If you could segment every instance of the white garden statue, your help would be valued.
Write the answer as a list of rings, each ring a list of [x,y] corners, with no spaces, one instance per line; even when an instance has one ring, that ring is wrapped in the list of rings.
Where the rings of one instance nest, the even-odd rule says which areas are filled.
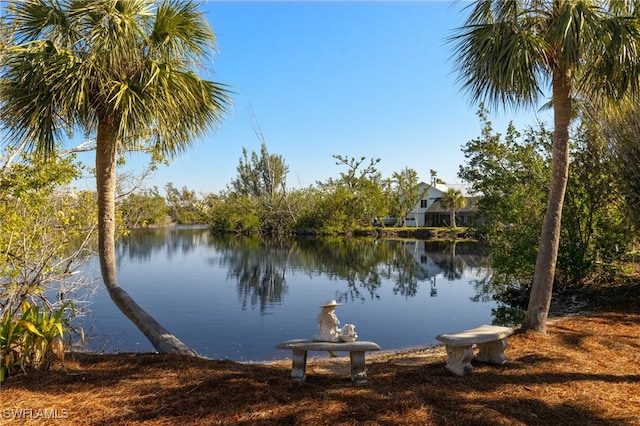
[[[342,341],[347,342],[352,342],[356,340],[357,336],[355,332],[355,326],[352,324],[346,324],[343,328],[339,328],[340,323],[335,313],[336,307],[342,305],[335,300],[328,300],[324,305],[320,306],[322,310],[318,317],[318,329],[320,333],[319,335],[314,335],[312,340],[319,341],[338,342]]]
[[[357,334],[355,331],[355,325],[351,324],[345,324],[340,330],[340,340],[344,342],[352,342],[356,340],[357,338]]]

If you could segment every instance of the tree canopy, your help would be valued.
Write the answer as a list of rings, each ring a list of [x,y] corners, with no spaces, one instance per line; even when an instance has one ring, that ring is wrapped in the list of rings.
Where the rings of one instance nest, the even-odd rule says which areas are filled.
[[[558,252],[562,211],[569,171],[569,128],[572,117],[581,100],[604,98],[619,99],[629,92],[637,92],[640,81],[640,20],[635,9],[636,2],[581,0],[558,1],[552,0],[514,1],[484,0],[470,4],[468,18],[449,40],[452,44],[460,84],[473,101],[487,100],[493,106],[537,106],[541,97],[550,93],[554,117],[551,175],[547,208],[542,228],[530,300],[523,327],[546,333],[546,323],[550,305]]]
[[[220,123],[230,101],[229,94],[224,85],[199,78],[196,72],[209,57],[217,40],[204,16],[193,1],[147,0],[113,1],[109,0],[44,2],[35,0],[9,2],[4,21],[14,32],[15,37],[5,51],[0,79],[0,118],[7,129],[12,143],[20,145],[24,141],[40,153],[51,154],[58,141],[78,130],[96,137],[96,167],[99,255],[103,281],[116,305],[134,322],[160,352],[194,353],[144,311],[118,283],[115,256],[115,206],[116,166],[118,153],[144,147],[154,155],[171,157],[183,151],[198,138]]]

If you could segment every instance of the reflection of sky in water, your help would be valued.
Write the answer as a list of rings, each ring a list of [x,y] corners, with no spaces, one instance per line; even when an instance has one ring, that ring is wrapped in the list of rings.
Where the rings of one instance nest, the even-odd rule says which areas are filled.
[[[237,360],[265,360],[290,356],[289,352],[273,349],[278,342],[295,338],[309,338],[316,333],[316,319],[323,301],[336,298],[344,304],[335,311],[341,323],[354,323],[360,340],[373,340],[384,350],[433,345],[437,334],[492,323],[491,311],[496,302],[473,302],[477,293],[473,283],[484,278],[488,271],[478,265],[487,258],[476,254],[468,243],[453,257],[448,248],[439,247],[432,252],[424,241],[382,252],[389,257],[367,269],[379,273],[378,282],[367,288],[361,283],[370,277],[367,273],[356,274],[353,287],[342,276],[349,265],[327,274],[327,263],[318,261],[323,254],[315,255],[308,246],[303,250],[286,242],[273,255],[262,246],[236,251],[232,246],[220,246],[205,230],[172,232],[168,238],[160,232],[147,236],[119,251],[119,281],[132,297],[167,329],[204,356]],[[145,337],[114,306],[100,283],[90,317],[91,324],[85,324],[90,350],[110,352],[154,351]],[[267,291],[268,283],[262,280],[266,269],[277,279],[269,281],[277,294]],[[249,284],[241,286],[237,283],[241,275]],[[404,278],[415,283],[397,286]],[[97,272],[97,261],[86,266]],[[265,267],[266,257],[271,268]]]

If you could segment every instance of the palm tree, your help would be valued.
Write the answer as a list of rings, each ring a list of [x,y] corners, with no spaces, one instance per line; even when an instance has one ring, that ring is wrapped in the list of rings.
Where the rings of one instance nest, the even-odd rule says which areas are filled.
[[[552,172],[547,209],[542,229],[528,310],[522,327],[545,333],[553,286],[560,234],[561,216],[569,169],[569,126],[573,111],[581,99],[617,99],[628,93],[637,92],[639,83],[640,27],[634,1],[566,0],[492,1],[487,0],[475,2],[465,24],[456,31],[449,41],[454,44],[455,59],[463,88],[469,92],[473,101],[487,100],[495,105],[534,106],[550,86],[555,128],[552,137]]]
[[[5,51],[0,86],[1,116],[16,144],[27,139],[31,148],[50,156],[59,137],[80,130],[96,137],[96,176],[98,200],[99,257],[103,281],[113,301],[145,335],[160,353],[196,353],[167,331],[138,305],[117,282],[115,254],[115,200],[117,155],[125,151],[145,147],[155,155],[171,157],[186,149],[193,140],[218,125],[229,103],[229,94],[222,85],[201,79],[194,73],[194,67],[202,64],[215,44],[215,36],[203,15],[191,1],[109,0],[20,0],[7,6],[6,24],[15,27],[15,42]]]
[[[466,198],[462,195],[461,191],[450,187],[440,200],[440,205],[445,209],[450,211],[450,225],[452,228],[456,228],[456,222],[455,218],[456,212],[465,207],[466,205]]]

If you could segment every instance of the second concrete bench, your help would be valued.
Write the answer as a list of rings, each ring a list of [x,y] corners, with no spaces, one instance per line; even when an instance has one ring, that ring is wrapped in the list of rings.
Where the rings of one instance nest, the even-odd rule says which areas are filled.
[[[503,364],[507,361],[503,350],[508,346],[507,337],[514,333],[513,328],[498,326],[485,325],[476,328],[453,333],[441,334],[435,337],[446,345],[447,356],[446,369],[452,373],[460,376],[471,373],[473,369],[471,362],[473,358],[473,346],[476,345],[479,350],[477,357],[479,360],[497,364]]]

